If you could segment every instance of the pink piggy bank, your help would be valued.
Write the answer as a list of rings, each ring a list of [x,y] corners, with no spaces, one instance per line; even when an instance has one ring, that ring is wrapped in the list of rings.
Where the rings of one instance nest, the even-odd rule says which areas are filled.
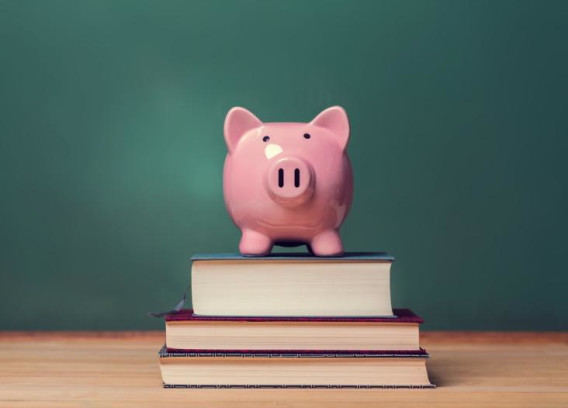
[[[312,253],[319,256],[343,255],[343,247],[338,230],[349,210],[352,199],[353,183],[351,166],[346,151],[349,135],[349,125],[347,115],[343,108],[336,106],[325,110],[308,123],[263,123],[252,113],[241,107],[232,108],[227,114],[224,125],[224,135],[228,150],[224,167],[224,195],[226,206],[234,222],[243,231],[239,249],[242,255],[267,255],[274,245],[292,246],[306,244]]]

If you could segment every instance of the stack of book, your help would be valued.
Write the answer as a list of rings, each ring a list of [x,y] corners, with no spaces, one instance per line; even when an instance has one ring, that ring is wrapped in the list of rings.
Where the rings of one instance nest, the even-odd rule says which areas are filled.
[[[166,343],[159,353],[160,365],[164,387],[201,388],[385,388],[432,388],[426,369],[426,359],[430,356],[419,346],[419,327],[423,320],[408,309],[392,309],[390,291],[390,269],[393,258],[383,253],[360,253],[325,258],[306,255],[282,254],[263,257],[248,257],[237,255],[197,255],[192,258],[192,294],[193,310],[182,310],[166,314]]]

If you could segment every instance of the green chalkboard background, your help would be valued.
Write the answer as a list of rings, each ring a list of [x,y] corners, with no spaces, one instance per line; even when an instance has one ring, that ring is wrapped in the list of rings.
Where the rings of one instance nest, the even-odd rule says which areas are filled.
[[[568,1],[114,1],[0,1],[0,7],[0,329],[160,329],[163,322],[147,318],[144,312],[172,308],[189,282],[189,257],[196,252],[234,252],[240,234],[225,211],[222,194],[222,167],[225,151],[221,128],[227,110],[234,105],[244,105],[266,121],[308,121],[326,107],[339,103],[348,111],[353,129],[349,149],[355,172],[355,199],[342,231],[347,250],[386,250],[398,259],[392,270],[394,306],[413,308],[427,319],[426,329],[567,330],[568,295]]]

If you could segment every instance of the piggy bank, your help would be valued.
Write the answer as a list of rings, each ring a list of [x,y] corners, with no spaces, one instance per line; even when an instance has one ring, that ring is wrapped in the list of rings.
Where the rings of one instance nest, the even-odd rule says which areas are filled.
[[[343,246],[338,230],[349,211],[353,192],[353,181],[351,165],[346,150],[350,132],[348,118],[343,108],[336,106],[324,110],[308,123],[264,123],[252,113],[241,107],[234,107],[227,114],[224,125],[224,135],[228,151],[224,165],[223,188],[226,207],[234,222],[243,231],[238,250],[244,255],[267,255],[274,245],[292,246],[305,244],[313,255],[322,256],[343,255]]]

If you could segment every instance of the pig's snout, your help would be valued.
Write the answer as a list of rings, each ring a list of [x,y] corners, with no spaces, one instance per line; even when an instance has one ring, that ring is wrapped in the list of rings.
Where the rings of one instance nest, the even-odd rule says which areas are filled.
[[[268,174],[268,189],[272,196],[279,201],[290,204],[298,204],[308,199],[311,195],[313,191],[313,175],[309,166],[304,160],[297,158],[282,158],[274,163],[270,168]]]

